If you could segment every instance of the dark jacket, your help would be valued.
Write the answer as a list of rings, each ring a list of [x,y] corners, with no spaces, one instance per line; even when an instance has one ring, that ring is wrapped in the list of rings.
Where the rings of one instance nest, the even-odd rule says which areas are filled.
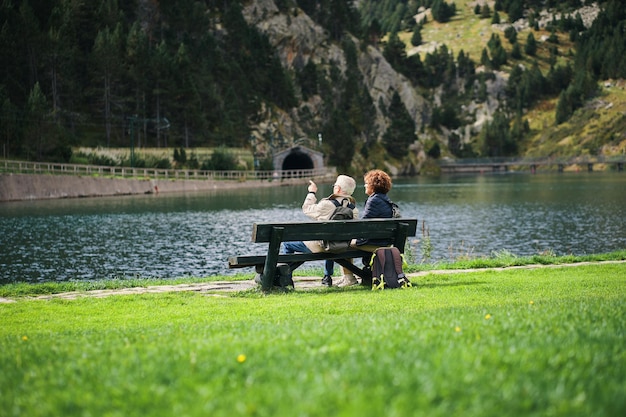
[[[362,219],[373,218],[392,218],[392,208],[390,200],[386,194],[375,193],[367,198],[362,215]],[[356,246],[365,245],[365,244],[370,245],[387,246],[393,243],[389,240],[357,239]]]

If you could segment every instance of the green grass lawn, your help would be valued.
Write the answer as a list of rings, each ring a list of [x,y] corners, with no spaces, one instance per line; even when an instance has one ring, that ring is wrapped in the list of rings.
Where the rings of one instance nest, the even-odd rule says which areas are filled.
[[[510,270],[484,270],[468,273],[432,274],[414,280],[414,288],[373,292],[361,287],[337,290],[304,291],[266,295],[252,291],[229,295],[186,293],[149,294],[100,298],[82,297],[75,300],[22,300],[9,304],[0,304],[0,416],[454,416],[626,416],[626,263],[602,263],[593,265]]]

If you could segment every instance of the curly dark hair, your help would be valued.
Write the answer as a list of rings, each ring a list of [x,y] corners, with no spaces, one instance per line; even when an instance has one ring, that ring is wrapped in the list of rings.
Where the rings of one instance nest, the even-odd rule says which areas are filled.
[[[391,190],[392,185],[392,181],[390,176],[384,171],[375,169],[368,172],[364,175],[364,179],[365,183],[370,185],[373,189],[375,193],[379,193],[386,194]]]

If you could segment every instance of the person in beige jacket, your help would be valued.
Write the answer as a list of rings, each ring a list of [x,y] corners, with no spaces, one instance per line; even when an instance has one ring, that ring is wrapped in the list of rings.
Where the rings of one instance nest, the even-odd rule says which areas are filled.
[[[356,182],[352,177],[345,175],[339,175],[336,180],[333,186],[333,193],[329,196],[318,201],[316,194],[318,190],[317,185],[312,181],[310,181],[307,189],[308,193],[302,205],[302,210],[305,215],[314,220],[328,220],[336,209],[337,205],[331,200],[335,200],[341,204],[345,205],[349,204],[353,211],[354,218],[358,218],[358,211],[355,200],[352,195],[356,187]],[[322,241],[296,241],[294,242],[283,242],[283,253],[316,253],[326,251]],[[325,261],[324,276],[322,280],[322,284],[328,286],[332,286],[332,276],[334,269],[334,262],[330,260]],[[339,286],[344,286],[357,284],[358,282],[352,273],[347,268],[343,268],[343,276],[341,281],[336,284]]]

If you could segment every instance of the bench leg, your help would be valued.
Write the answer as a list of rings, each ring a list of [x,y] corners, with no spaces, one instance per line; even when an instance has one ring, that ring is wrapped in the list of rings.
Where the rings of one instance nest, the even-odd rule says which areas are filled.
[[[288,263],[289,266],[291,271],[293,272],[296,269],[305,263],[306,262],[292,262]]]
[[[276,267],[282,239],[284,232],[284,228],[276,227],[273,230],[269,245],[267,256],[265,261],[264,270],[261,278],[262,290],[266,292],[272,290],[274,278],[276,274]]]
[[[398,226],[398,230],[395,238],[394,245],[401,253],[404,253],[408,231],[408,224],[404,223],[400,223]]]

